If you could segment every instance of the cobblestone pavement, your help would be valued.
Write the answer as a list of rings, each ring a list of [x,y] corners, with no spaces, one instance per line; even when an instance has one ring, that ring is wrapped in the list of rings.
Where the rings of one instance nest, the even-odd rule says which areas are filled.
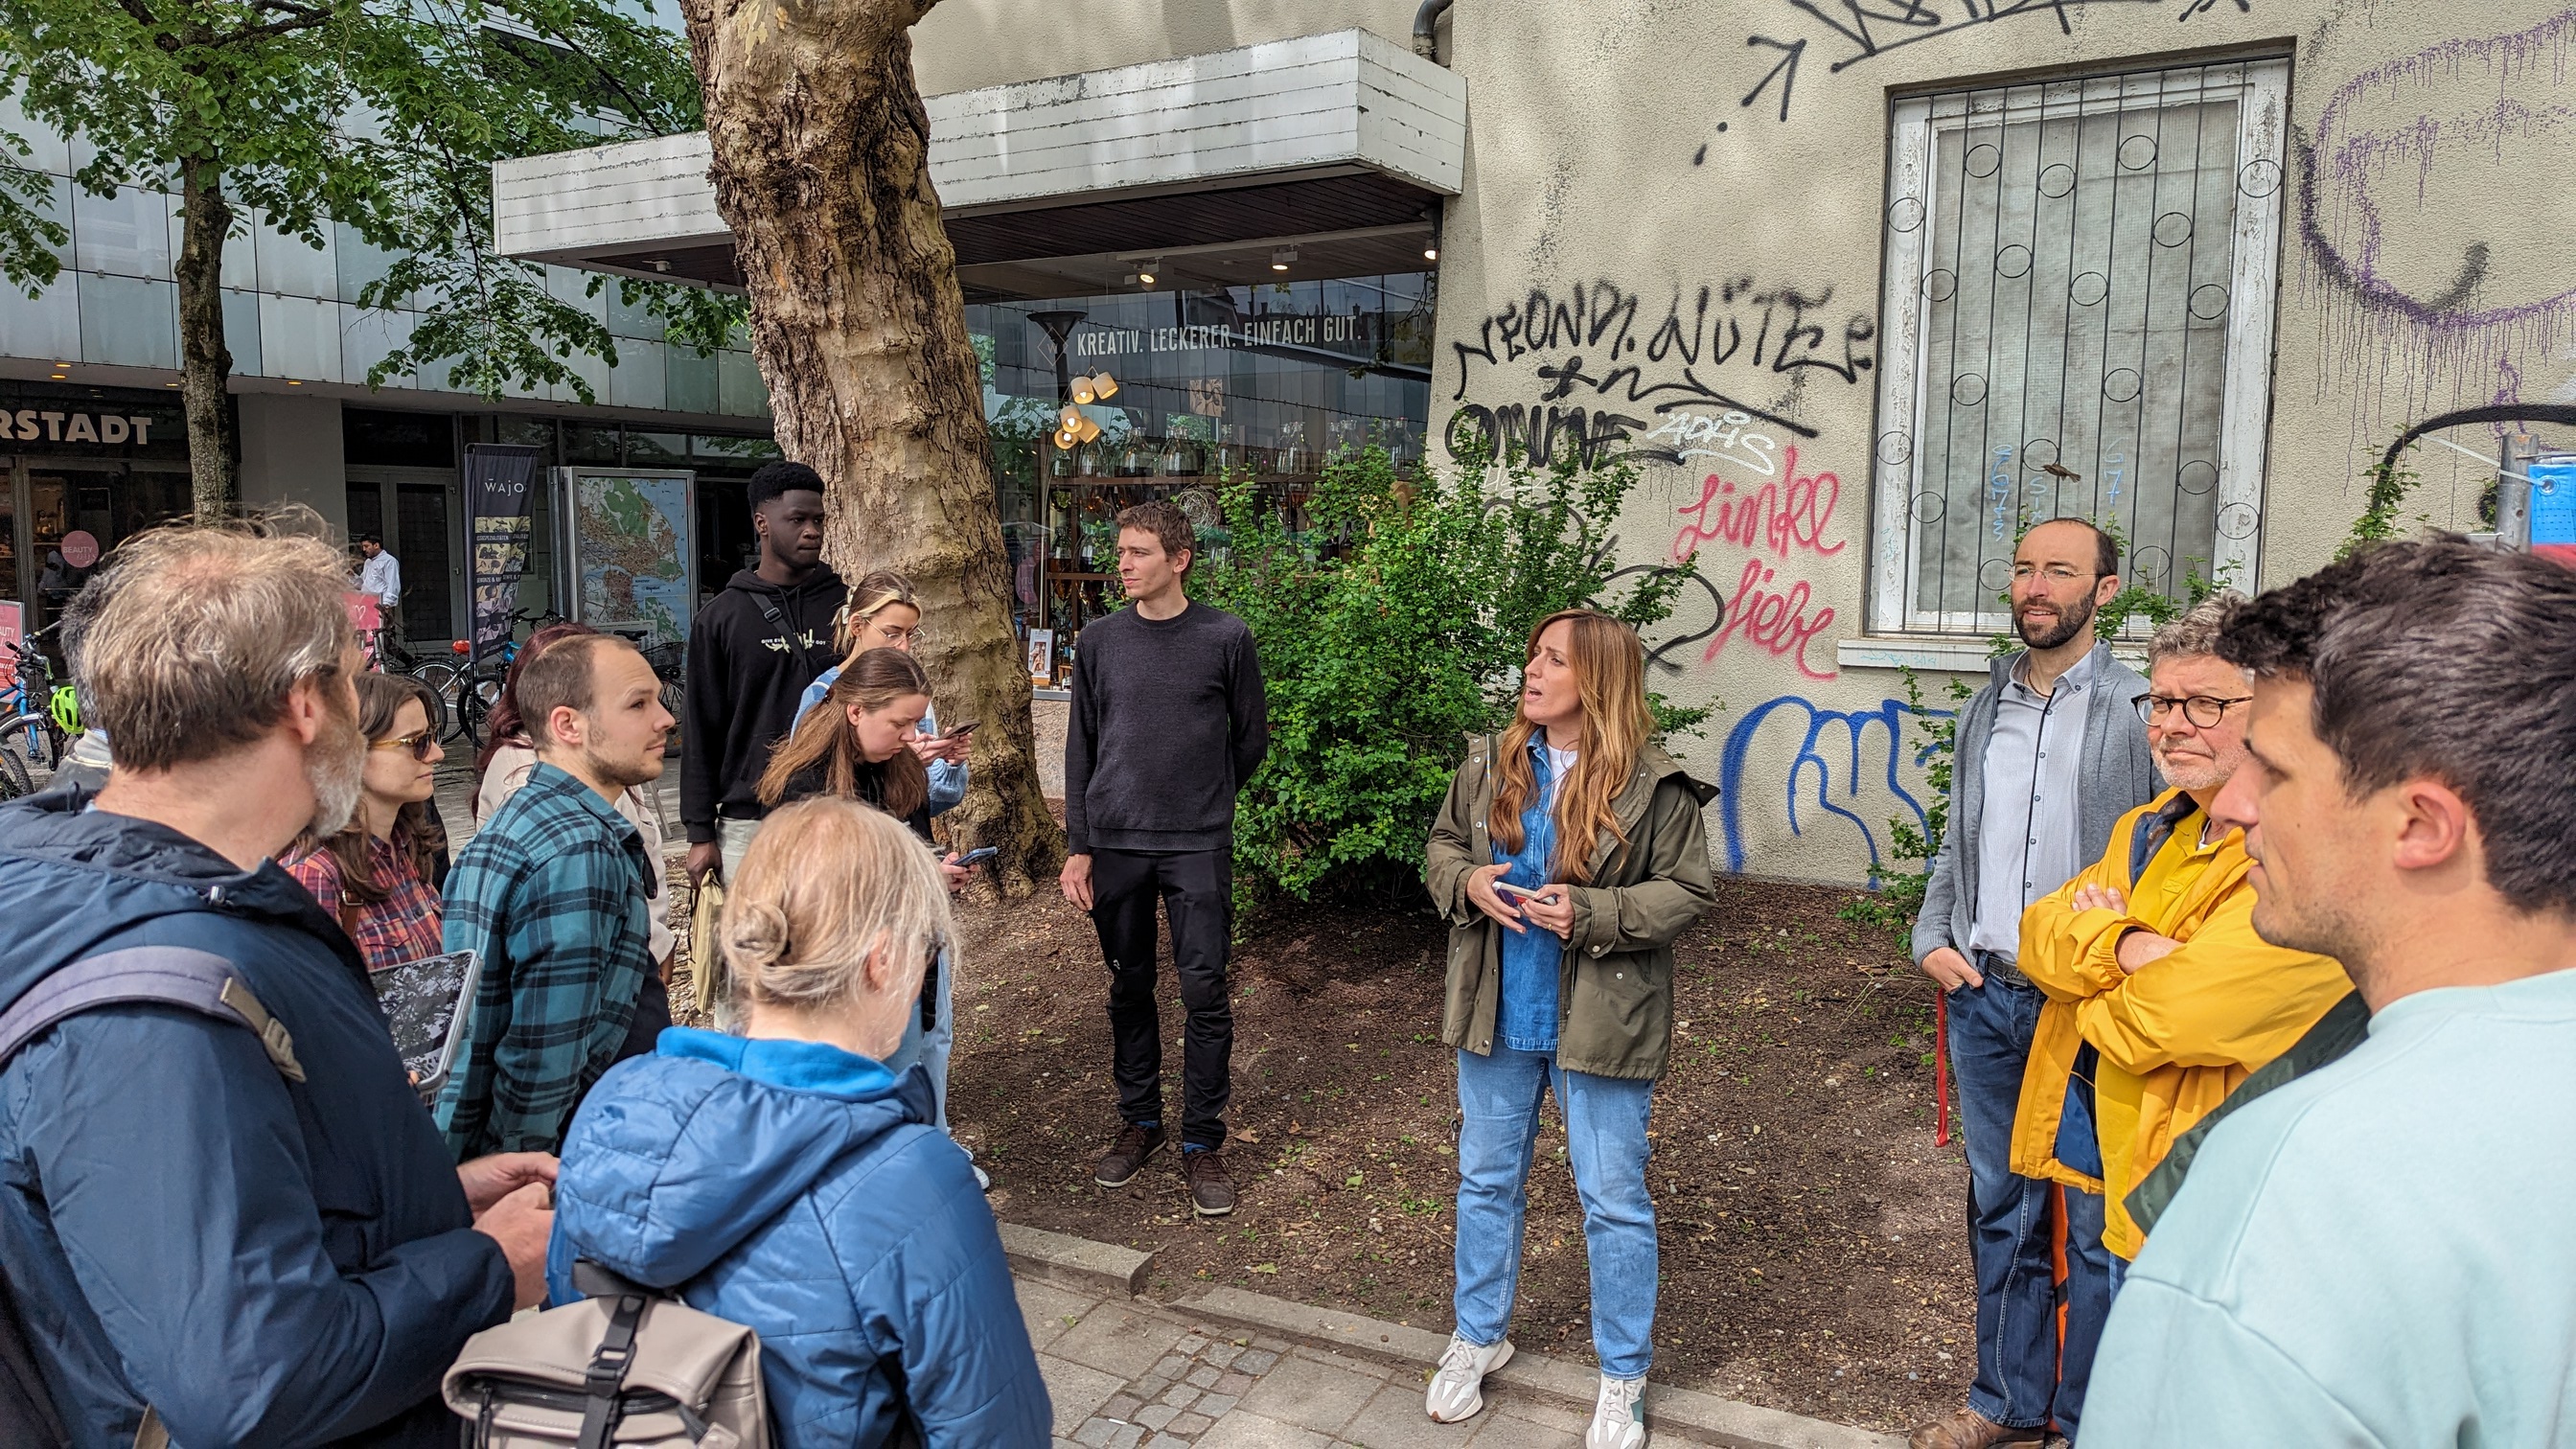
[[[1023,1277],[1018,1284],[1019,1301],[1055,1406],[1055,1449],[1323,1449],[1474,1445],[1482,1449],[1559,1449],[1579,1444],[1587,1421],[1569,1410],[1489,1387],[1485,1410],[1463,1425],[1437,1425],[1424,1414],[1425,1379],[1420,1371],[1375,1364],[1274,1338],[1195,1322],[1183,1311],[1131,1299],[1107,1300]]]

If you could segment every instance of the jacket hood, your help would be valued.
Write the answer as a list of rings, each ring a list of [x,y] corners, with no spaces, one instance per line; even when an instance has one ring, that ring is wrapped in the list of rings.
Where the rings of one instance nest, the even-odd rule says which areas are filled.
[[[674,1027],[662,1033],[656,1053],[624,1062],[603,1076],[580,1111],[563,1149],[553,1256],[586,1258],[649,1287],[675,1287],[698,1275],[811,1189],[849,1155],[932,1115],[931,1083],[919,1068],[898,1079],[875,1061],[821,1043],[743,1038]]]
[[[753,569],[738,570],[727,582],[726,589],[776,598],[794,598],[817,592],[844,593],[847,585],[829,565],[818,565],[814,573],[799,584],[781,586],[764,579]]]
[[[103,943],[162,917],[204,912],[263,919],[299,928],[334,945],[354,971],[364,967],[334,922],[293,878],[271,861],[247,873],[202,844],[160,824],[90,809],[94,789],[43,792],[0,808],[0,922],[7,922],[8,949],[0,954],[0,1010],[62,964],[93,954]]]

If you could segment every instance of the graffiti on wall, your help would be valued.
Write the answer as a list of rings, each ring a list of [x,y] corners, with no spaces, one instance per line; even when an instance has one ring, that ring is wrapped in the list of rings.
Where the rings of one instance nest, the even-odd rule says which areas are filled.
[[[2375,430],[2390,405],[2410,416],[2475,400],[2504,404],[2517,398],[2524,367],[2559,355],[2576,336],[2576,287],[2569,286],[2556,229],[2516,220],[2515,208],[2494,203],[2539,176],[2565,176],[2576,167],[2576,10],[2527,29],[2488,37],[2451,39],[2358,73],[2327,98],[2310,135],[2292,134],[2304,284],[2324,305],[2319,393],[2350,392],[2361,428]]]
[[[1831,76],[1908,46],[1973,29],[2021,19],[2051,19],[2061,35],[2073,34],[2072,12],[2111,6],[2149,5],[2164,8],[2184,22],[2227,5],[2238,13],[2250,13],[2252,0],[1786,0],[1777,33],[1748,33],[1745,43],[1760,74],[1737,100],[1740,110],[1773,99],[1779,123],[1789,122],[1802,66],[1821,61]],[[1702,145],[1693,164],[1705,164],[1708,148]],[[1715,130],[1724,133],[1729,125],[1721,120]]]
[[[1697,497],[1675,509],[1682,520],[1671,545],[1672,558],[1689,562],[1710,546],[1746,550],[1735,586],[1702,658],[1712,662],[1733,638],[1791,662],[1805,676],[1823,681],[1837,672],[1810,659],[1808,647],[1836,621],[1832,606],[1812,606],[1813,583],[1793,573],[1784,580],[1781,572],[1804,560],[1825,558],[1841,552],[1849,540],[1826,537],[1842,489],[1838,475],[1824,470],[1801,470],[1796,446],[1781,447],[1777,477],[1738,482],[1715,470],[1705,475]]]
[[[1494,370],[1526,363],[1536,387],[1532,401],[1494,406],[1471,403],[1456,410],[1449,433],[1454,454],[1519,446],[1535,459],[1554,460],[1569,451],[1586,464],[1663,452],[1635,440],[1675,411],[1735,412],[1810,440],[1817,432],[1783,413],[1743,400],[1714,382],[1722,370],[1795,382],[1812,377],[1857,384],[1875,365],[1876,324],[1872,308],[1836,309],[1834,287],[1806,288],[1739,277],[1673,288],[1659,310],[1641,291],[1604,280],[1556,288],[1536,286],[1477,323],[1472,340],[1452,341],[1461,372],[1452,401],[1492,394]]]
[[[1756,833],[1784,827],[1790,836],[1803,838],[1816,829],[1848,833],[1866,853],[1874,879],[1884,864],[1883,839],[1889,821],[1910,813],[1919,828],[1928,822],[1925,807],[1905,781],[1905,767],[1920,769],[1928,748],[1908,741],[1911,720],[1949,715],[1890,697],[1869,709],[1844,711],[1790,693],[1747,710],[1729,730],[1721,755],[1717,810],[1726,870],[1740,873]],[[1762,759],[1786,761],[1777,794],[1754,798],[1747,784],[1748,767],[1758,752]]]

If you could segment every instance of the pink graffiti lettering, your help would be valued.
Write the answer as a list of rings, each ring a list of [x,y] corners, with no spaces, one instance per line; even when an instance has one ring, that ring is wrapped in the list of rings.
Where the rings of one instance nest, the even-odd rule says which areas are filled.
[[[1716,473],[1707,474],[1699,500],[1675,509],[1686,520],[1673,540],[1672,555],[1677,561],[1690,557],[1704,542],[1727,542],[1751,549],[1766,548],[1775,556],[1786,560],[1794,547],[1824,557],[1840,552],[1848,541],[1822,541],[1839,497],[1840,481],[1832,471],[1803,475],[1797,472],[1798,450],[1794,446],[1783,448],[1781,472],[1789,479],[1785,486],[1769,481],[1745,493]]]
[[[1789,657],[1803,675],[1820,680],[1836,678],[1835,670],[1814,668],[1805,655],[1811,641],[1831,626],[1837,614],[1829,605],[1810,618],[1806,612],[1812,590],[1805,580],[1796,581],[1784,592],[1775,591],[1777,571],[1757,558],[1747,560],[1736,591],[1704,656],[1704,662],[1713,662],[1731,636],[1739,636],[1778,657]]]

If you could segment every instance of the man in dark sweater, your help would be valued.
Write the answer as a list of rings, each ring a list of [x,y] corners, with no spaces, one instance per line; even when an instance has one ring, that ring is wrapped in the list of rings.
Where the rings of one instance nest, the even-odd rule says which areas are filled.
[[[793,727],[801,691],[836,660],[832,654],[833,620],[844,602],[845,585],[834,571],[820,563],[824,514],[823,483],[812,467],[775,461],[754,472],[746,491],[760,548],[759,566],[735,573],[724,591],[696,614],[688,653],[682,742],[681,817],[690,843],[685,868],[694,883],[714,870],[730,879],[764,812],[755,792],[773,745]]]
[[[1231,834],[1235,795],[1267,754],[1266,700],[1254,640],[1238,617],[1188,600],[1182,582],[1194,554],[1195,530],[1175,505],[1156,501],[1125,510],[1118,518],[1119,577],[1132,606],[1088,625],[1079,640],[1067,734],[1066,793],[1069,851],[1061,882],[1066,898],[1092,914],[1111,973],[1109,1007],[1123,1127],[1094,1174],[1102,1187],[1124,1186],[1164,1143],[1154,901],[1164,902],[1187,1022],[1184,1067],[1183,1163],[1195,1214],[1219,1217],[1234,1210],[1235,1190],[1222,1161],[1232,1028],[1226,972],[1231,914]]]

